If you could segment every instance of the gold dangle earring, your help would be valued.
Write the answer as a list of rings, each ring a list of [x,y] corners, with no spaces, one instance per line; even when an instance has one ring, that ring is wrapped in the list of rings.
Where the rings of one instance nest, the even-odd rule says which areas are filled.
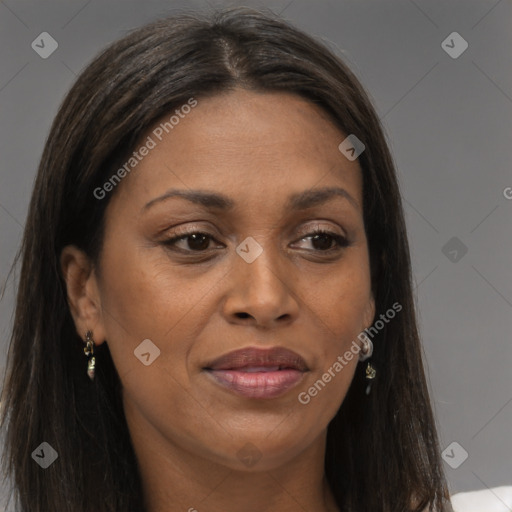
[[[369,395],[371,390],[371,386],[376,375],[376,370],[372,366],[370,362],[368,362],[366,370],[366,377],[364,377],[368,380],[368,384],[366,390],[366,395]]]
[[[85,341],[86,345],[84,348],[84,352],[88,359],[87,374],[91,380],[94,380],[95,372],[95,368],[94,345],[94,341],[92,337],[92,331],[88,330],[86,334],[86,338]]]
[[[361,349],[359,356],[359,361],[364,361],[372,356],[373,352],[373,343],[365,333],[362,337],[363,337]],[[376,376],[376,371],[374,367],[368,361],[365,373],[365,377],[368,382],[366,389],[366,395],[369,395],[371,390],[371,386]]]

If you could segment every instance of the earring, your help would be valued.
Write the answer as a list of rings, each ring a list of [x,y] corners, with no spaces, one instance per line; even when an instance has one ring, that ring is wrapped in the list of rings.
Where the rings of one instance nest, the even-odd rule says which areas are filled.
[[[94,380],[95,372],[95,367],[94,346],[94,341],[92,337],[92,331],[88,330],[86,334],[86,338],[85,341],[86,345],[84,348],[84,354],[88,357],[88,361],[87,374],[91,380]]]
[[[362,333],[358,336],[362,336],[362,345],[359,354],[359,361],[364,361],[372,356],[373,352],[373,344],[369,337],[366,334]]]
[[[369,337],[366,334],[362,333],[362,343],[361,350],[359,356],[359,361],[364,361],[372,356],[373,352],[373,344]],[[365,377],[368,382],[366,389],[366,395],[369,395],[371,390],[371,386],[376,376],[376,371],[373,367],[370,362],[368,362],[365,373]]]
[[[366,390],[366,395],[369,395],[371,390],[371,386],[376,376],[376,372],[375,367],[374,369],[369,361],[366,368],[366,377],[364,377],[368,380],[368,384]]]

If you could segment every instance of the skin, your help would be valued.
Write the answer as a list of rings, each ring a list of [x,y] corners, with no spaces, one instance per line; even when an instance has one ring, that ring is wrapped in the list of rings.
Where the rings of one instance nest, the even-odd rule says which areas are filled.
[[[298,401],[298,394],[309,389],[349,348],[360,332],[371,325],[376,311],[371,291],[368,248],[363,222],[361,169],[357,161],[350,162],[337,148],[345,136],[318,106],[289,93],[257,93],[240,89],[207,99],[198,98],[198,103],[117,187],[107,208],[104,245],[98,267],[94,267],[84,253],[70,245],[63,250],[61,258],[71,309],[80,336],[91,328],[96,345],[107,342],[122,383],[125,414],[139,464],[149,512],[179,511],[322,512],[337,510],[323,472],[327,426],[340,407],[356,370],[356,356],[305,406]],[[309,368],[299,385],[278,398],[257,400],[236,395],[213,382],[203,369],[206,363],[233,350],[246,347],[286,347],[302,355]],[[232,211],[209,209],[180,198],[171,198],[143,207],[172,188],[206,190],[224,194],[236,202]],[[354,201],[338,196],[301,212],[284,207],[289,194],[323,187],[342,187]],[[160,349],[160,356],[146,367],[133,354],[139,343],[148,338]],[[185,230],[205,232],[213,237],[198,245],[189,238],[176,243],[181,253],[162,243]],[[250,236],[264,249],[251,264],[238,255],[235,248]],[[351,245],[338,249],[334,239],[314,243],[311,233],[317,226],[347,237]],[[236,453],[249,446],[260,458],[249,467]],[[192,250],[199,246],[206,248],[202,253]]]

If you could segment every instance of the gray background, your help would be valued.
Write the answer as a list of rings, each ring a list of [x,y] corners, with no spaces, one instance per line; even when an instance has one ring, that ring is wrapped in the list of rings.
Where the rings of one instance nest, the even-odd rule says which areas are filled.
[[[510,330],[512,325],[511,230],[512,196],[511,148],[512,144],[512,1],[412,1],[326,1],[286,0],[263,2],[246,1],[243,5],[269,7],[306,31],[321,38],[351,66],[369,92],[386,129],[399,174],[407,216],[420,321],[431,388],[443,450],[455,440],[470,456],[456,470],[444,463],[452,493],[512,484],[512,395]],[[21,236],[37,165],[54,115],[76,75],[103,46],[123,35],[125,31],[183,6],[201,9],[233,3],[209,1],[25,1],[7,0],[0,3],[0,287],[5,281]],[[13,303],[13,279],[8,280],[0,309],[0,370],[5,367]],[[50,32],[60,46],[48,59],[42,59],[30,46],[41,32]],[[468,42],[468,49],[454,60],[440,45],[455,30]],[[449,453],[456,462],[463,454],[460,447]]]

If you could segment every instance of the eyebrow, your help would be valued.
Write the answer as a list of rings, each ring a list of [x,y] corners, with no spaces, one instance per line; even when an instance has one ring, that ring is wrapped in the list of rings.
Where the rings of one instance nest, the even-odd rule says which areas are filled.
[[[162,195],[148,202],[142,209],[143,213],[156,204],[176,197],[181,198],[210,209],[215,209],[227,211],[232,210],[235,206],[235,201],[225,195],[208,191],[200,190],[191,190],[171,189]],[[289,196],[285,208],[293,211],[304,210],[329,201],[336,197],[340,197],[347,200],[357,209],[359,209],[359,204],[346,190],[340,187],[322,187],[324,188],[309,189]]]

